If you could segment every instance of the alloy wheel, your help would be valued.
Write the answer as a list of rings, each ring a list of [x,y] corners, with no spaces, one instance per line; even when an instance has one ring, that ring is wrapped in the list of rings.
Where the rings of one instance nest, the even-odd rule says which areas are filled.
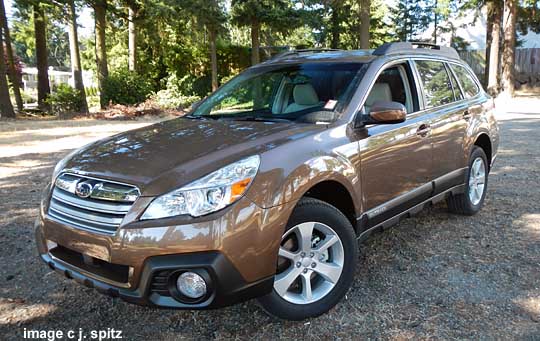
[[[307,222],[296,225],[284,234],[279,251],[278,268],[274,283],[274,288],[278,295],[287,301],[296,304],[307,304],[315,302],[323,298],[335,287],[343,271],[344,257],[344,251],[342,241],[334,230],[327,225],[317,222]]]
[[[478,205],[482,199],[485,188],[486,176],[486,169],[484,161],[481,157],[477,157],[472,164],[470,173],[469,178],[469,199],[473,205]]]

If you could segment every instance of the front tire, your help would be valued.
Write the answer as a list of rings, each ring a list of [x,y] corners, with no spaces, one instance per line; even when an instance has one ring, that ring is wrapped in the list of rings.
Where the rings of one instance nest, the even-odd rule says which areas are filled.
[[[258,300],[267,312],[276,317],[288,320],[300,320],[321,315],[329,310],[341,300],[348,290],[354,278],[355,264],[358,253],[358,246],[353,228],[349,220],[336,208],[322,201],[311,198],[302,198],[295,208],[289,220],[280,245],[277,268],[274,284],[274,288],[271,293]]]
[[[485,152],[480,147],[475,146],[472,151],[469,162],[469,166],[465,188],[465,192],[461,194],[451,196],[447,198],[447,205],[450,212],[465,215],[474,215],[480,210],[483,205],[487,190],[488,180],[488,164]]]

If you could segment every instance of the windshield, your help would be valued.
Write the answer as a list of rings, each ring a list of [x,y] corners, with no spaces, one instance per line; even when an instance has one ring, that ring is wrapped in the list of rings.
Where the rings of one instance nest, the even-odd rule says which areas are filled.
[[[308,64],[272,66],[250,70],[235,78],[215,92],[197,108],[190,116],[195,117],[223,118],[261,120],[297,120],[309,122],[322,121],[332,121],[337,118],[336,113],[343,109],[350,99],[357,83],[359,71],[363,64],[359,63],[306,63]]]

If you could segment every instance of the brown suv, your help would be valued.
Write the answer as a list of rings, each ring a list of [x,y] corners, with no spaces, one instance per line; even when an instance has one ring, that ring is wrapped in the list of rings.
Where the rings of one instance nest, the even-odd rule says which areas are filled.
[[[68,155],[55,168],[52,184],[46,189],[35,231],[40,256],[51,268],[87,286],[134,303],[171,308],[196,309],[219,307],[256,297],[267,311],[281,318],[297,320],[322,314],[339,302],[352,283],[359,242],[375,230],[389,226],[433,203],[445,199],[451,212],[472,215],[482,207],[490,168],[495,158],[499,141],[493,101],[482,89],[476,77],[453,49],[425,44],[392,43],[371,51],[291,51],[243,72],[199,104],[190,115],[121,134],[90,144]]]

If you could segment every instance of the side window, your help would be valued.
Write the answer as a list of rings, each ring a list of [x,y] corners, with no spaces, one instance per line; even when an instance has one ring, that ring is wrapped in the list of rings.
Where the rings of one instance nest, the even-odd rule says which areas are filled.
[[[406,108],[408,114],[418,110],[417,107],[417,102],[414,101],[415,96],[411,92],[416,90],[411,87],[410,78],[410,70],[406,63],[401,65],[393,66],[382,71],[382,72],[377,79],[366,100],[364,107],[367,114],[375,102],[382,101],[392,101],[402,103]]]
[[[444,65],[442,62],[434,61],[416,61],[416,65],[422,82],[426,101],[426,109],[431,108],[450,103],[454,101],[454,95],[451,81]]]
[[[471,98],[478,94],[480,90],[477,84],[471,74],[464,67],[457,65],[453,65],[451,66],[457,77],[461,85],[464,92],[466,98]]]
[[[446,65],[448,74],[450,75],[451,83],[454,91],[454,96],[456,100],[456,101],[463,100],[464,98],[458,83],[454,75],[449,68],[450,67],[447,63]]]

